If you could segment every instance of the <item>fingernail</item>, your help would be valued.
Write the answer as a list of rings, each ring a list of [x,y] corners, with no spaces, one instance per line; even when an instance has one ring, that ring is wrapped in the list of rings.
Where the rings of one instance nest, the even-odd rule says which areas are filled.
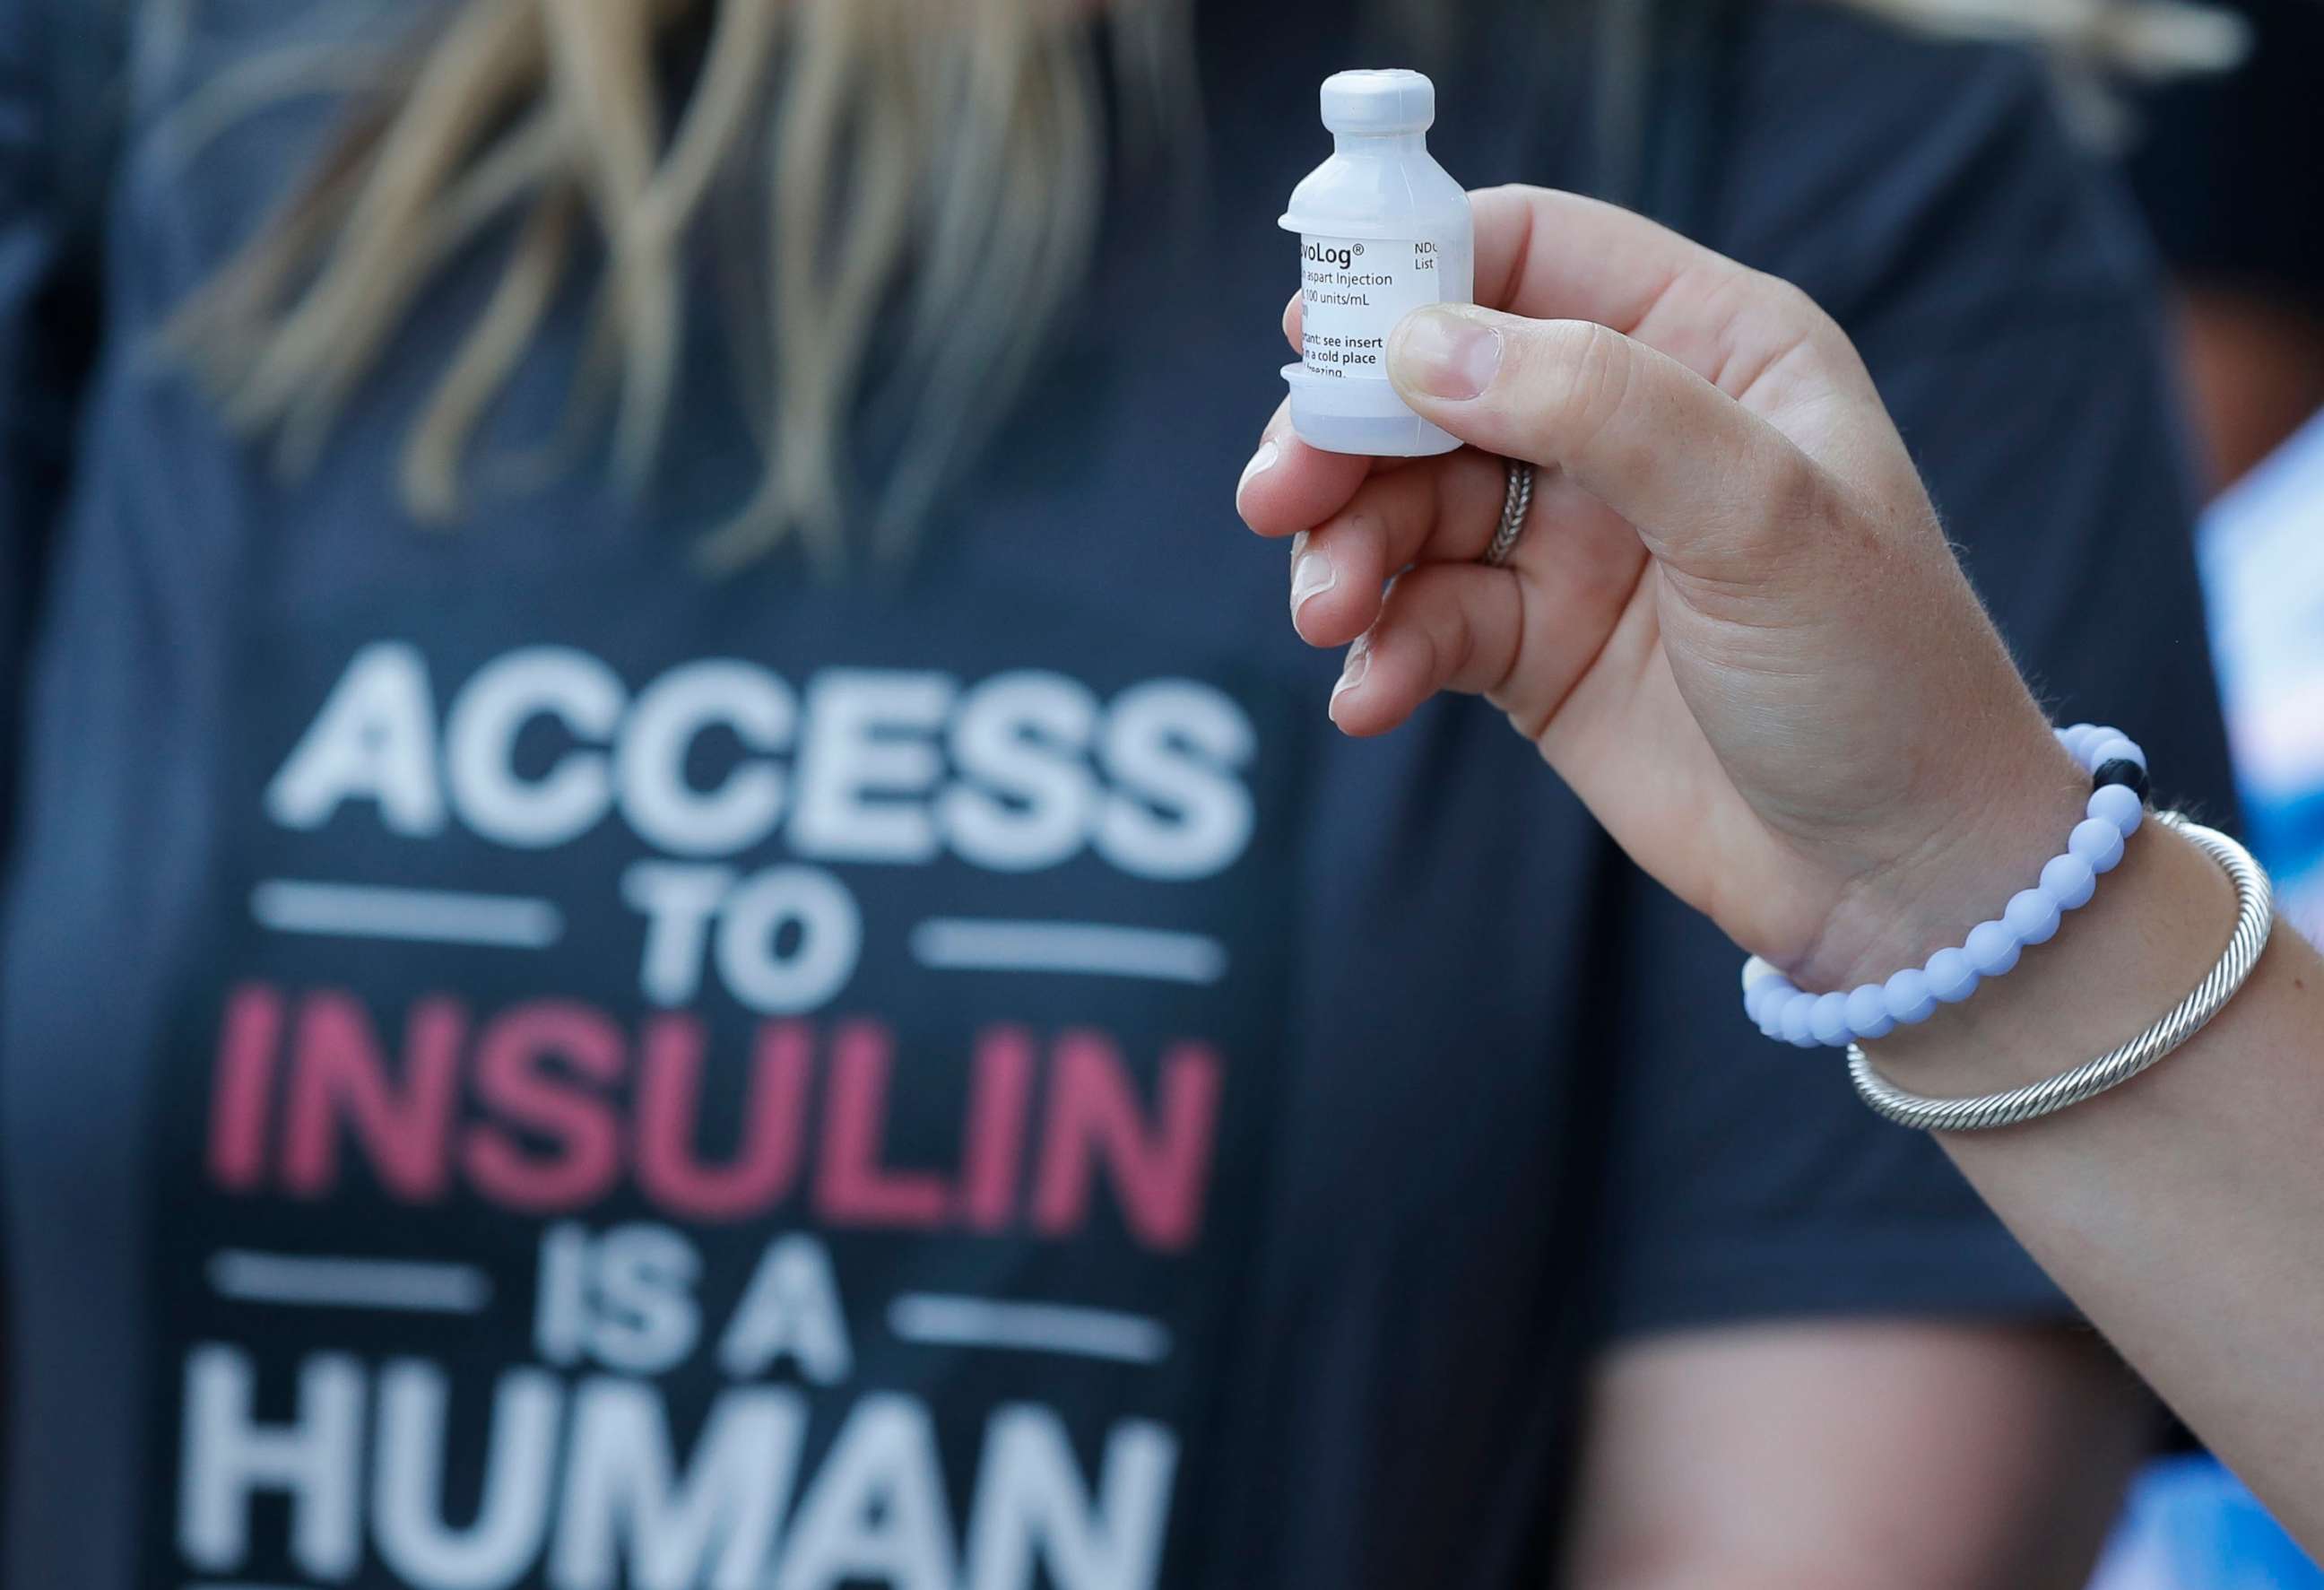
[[[1274,467],[1280,460],[1281,449],[1276,442],[1270,440],[1262,444],[1246,466],[1239,481],[1236,492],[1236,500],[1239,506],[1244,492],[1254,479]]]
[[[1439,307],[1416,311],[1402,323],[1389,353],[1390,372],[1398,384],[1418,393],[1448,401],[1470,401],[1480,395],[1492,383],[1502,360],[1503,340],[1498,328]]]
[[[1333,689],[1332,699],[1335,704],[1340,696],[1360,685],[1369,672],[1371,638],[1369,632],[1356,639],[1348,649],[1341,679]]]
[[[1290,609],[1295,624],[1301,610],[1308,601],[1334,588],[1337,583],[1336,569],[1328,556],[1321,552],[1306,552],[1299,542],[1305,542],[1305,532],[1295,544],[1290,594]]]

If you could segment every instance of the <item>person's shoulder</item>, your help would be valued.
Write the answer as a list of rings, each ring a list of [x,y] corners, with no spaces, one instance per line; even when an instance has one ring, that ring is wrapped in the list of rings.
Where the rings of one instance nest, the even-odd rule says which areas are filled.
[[[1731,88],[1718,245],[1738,259],[1797,282],[1854,331],[1921,310],[2014,316],[2144,294],[2153,279],[2149,249],[2114,172],[2069,128],[2048,63],[2028,49],[1922,35],[1837,5],[1792,2],[1749,7]]]

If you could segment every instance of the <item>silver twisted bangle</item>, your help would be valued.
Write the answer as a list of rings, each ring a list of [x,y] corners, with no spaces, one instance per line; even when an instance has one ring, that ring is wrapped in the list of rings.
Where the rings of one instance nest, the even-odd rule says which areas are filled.
[[[2127,1082],[2192,1039],[2240,990],[2265,948],[2275,918],[2272,885],[2251,855],[2231,837],[2174,813],[2157,813],[2154,820],[2181,834],[2215,861],[2234,883],[2239,905],[2235,928],[2221,958],[2196,988],[2153,1026],[2108,1053],[2043,1081],[1991,1095],[1948,1099],[1916,1095],[1897,1087],[1880,1075],[1860,1045],[1849,1045],[1849,1071],[1858,1095],[1877,1113],[1902,1125],[1933,1132],[1969,1132],[2018,1124],[2065,1109]]]

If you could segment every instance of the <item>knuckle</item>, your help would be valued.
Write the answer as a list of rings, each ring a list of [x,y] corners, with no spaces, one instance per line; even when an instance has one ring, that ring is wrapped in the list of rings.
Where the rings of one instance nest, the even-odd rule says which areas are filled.
[[[1820,338],[1837,327],[1811,294],[1787,279],[1755,270],[1751,274],[1757,295],[1767,313],[1792,333],[1803,338]]]
[[[1803,326],[1821,313],[1806,291],[1786,278],[1762,272],[1754,273],[1754,281],[1764,301],[1770,310],[1782,313]]]
[[[1471,673],[1477,653],[1477,633],[1456,587],[1443,578],[1444,569],[1425,569],[1409,578],[1402,587],[1405,609],[1412,628],[1417,632],[1426,648],[1425,689],[1430,693],[1455,687]]]
[[[1774,365],[1794,352],[1803,352],[1817,370],[1829,371],[1849,367],[1858,362],[1853,344],[1843,328],[1809,292],[1787,280],[1755,272],[1757,314],[1765,342],[1777,351],[1765,362]]]
[[[1577,451],[1588,448],[1615,419],[1628,397],[1635,371],[1635,351],[1628,338],[1602,325],[1589,321],[1552,322],[1541,341],[1539,422],[1554,449]]]
[[[1819,464],[1794,447],[1778,446],[1762,465],[1759,495],[1765,509],[1760,521],[1760,544],[1767,551],[1821,546],[1840,517],[1841,504],[1835,484]]]
[[[1439,688],[1466,679],[1475,661],[1476,642],[1475,632],[1464,609],[1449,601],[1443,604],[1443,633],[1436,679]]]

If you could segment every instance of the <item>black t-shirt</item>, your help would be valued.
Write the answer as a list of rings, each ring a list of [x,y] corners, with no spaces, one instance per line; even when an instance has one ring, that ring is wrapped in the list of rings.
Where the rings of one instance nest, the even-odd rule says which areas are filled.
[[[1172,230],[1113,223],[1084,305],[989,458],[941,502],[908,574],[832,587],[780,556],[714,580],[690,554],[753,469],[709,316],[689,326],[689,392],[656,486],[632,503],[586,469],[442,535],[397,513],[392,476],[414,406],[491,284],[489,259],[462,262],[394,347],[312,477],[278,482],[150,352],[149,335],[313,149],[331,106],[272,105],[189,159],[165,135],[192,85],[317,26],[311,14],[232,3],[143,46],[105,243],[107,326],[60,507],[10,500],[8,553],[50,545],[36,628],[0,636],[27,681],[0,962],[0,1179],[6,1256],[6,1583],[108,1590],[212,1584],[448,1586],[1509,1586],[1547,1573],[1589,1356],[1612,1340],[1680,1326],[1821,1315],[2053,1316],[2059,1300],[1927,1142],[1862,1114],[1832,1058],[1765,1044],[1739,1015],[1732,948],[1636,875],[1491,711],[1446,701],[1381,743],[1344,742],[1323,717],[1333,667],[1287,633],[1282,556],[1233,523],[1231,485],[1277,391],[1276,318],[1297,275],[1274,215],[1320,146],[1313,86],[1350,52],[1335,6],[1205,7],[1206,180]],[[2005,52],[1916,43],[1819,8],[1755,15],[1728,61],[1709,241],[1808,286],[1858,337],[2006,630],[2061,709],[2132,726],[2169,788],[2223,804],[2227,782],[2140,258],[2116,200],[2059,137],[2035,67]],[[1442,85],[1441,158],[1468,182],[1588,180],[1586,52],[1520,5],[1476,7]],[[42,57],[84,7],[0,8],[7,61],[5,367],[37,368],[60,198],[41,183]],[[587,306],[577,285],[492,424],[488,453],[555,431]],[[14,458],[42,435],[42,388],[5,388]]]
[[[2128,163],[2134,188],[2172,267],[2194,278],[2271,291],[2324,313],[2324,208],[2315,201],[2319,161],[2324,161],[2324,97],[2316,92],[2319,55],[2324,55],[2324,9],[2307,0],[2230,0],[2252,30],[2250,58],[2230,73],[2186,79],[2149,90],[2136,98],[2137,143]]]

